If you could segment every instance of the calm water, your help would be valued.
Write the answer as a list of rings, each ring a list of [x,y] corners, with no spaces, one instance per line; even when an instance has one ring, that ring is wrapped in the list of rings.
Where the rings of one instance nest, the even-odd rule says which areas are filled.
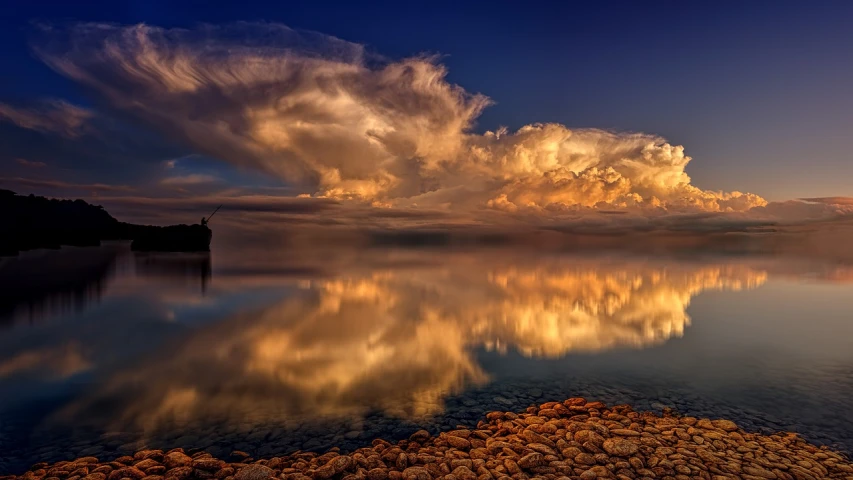
[[[32,253],[0,263],[0,452],[0,473],[19,472],[35,462],[91,455],[110,458],[143,447],[205,449],[222,456],[237,448],[261,457],[300,449],[353,448],[378,437],[402,437],[421,427],[435,430],[473,424],[488,410],[521,409],[531,404],[579,395],[656,411],[668,406],[693,415],[730,417],[753,431],[794,430],[819,443],[853,451],[853,268],[828,262],[768,256],[629,256],[599,253],[541,253],[512,250],[392,249],[241,252],[208,255],[135,254],[120,246]]]

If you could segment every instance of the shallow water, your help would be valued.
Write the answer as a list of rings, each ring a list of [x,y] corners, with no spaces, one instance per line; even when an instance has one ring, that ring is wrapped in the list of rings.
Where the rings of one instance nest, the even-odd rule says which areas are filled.
[[[534,403],[580,396],[652,410],[671,408],[692,415],[731,418],[751,431],[797,430],[813,442],[853,452],[853,268],[838,263],[767,255],[620,255],[603,252],[558,253],[503,249],[374,249],[343,251],[230,252],[210,255],[136,254],[118,246],[31,253],[0,264],[0,452],[0,473],[19,472],[33,463],[92,455],[107,459],[144,447],[205,449],[222,456],[237,448],[261,457],[300,449],[355,448],[377,437],[397,438],[424,426],[433,431],[475,423],[487,410],[520,410]]]

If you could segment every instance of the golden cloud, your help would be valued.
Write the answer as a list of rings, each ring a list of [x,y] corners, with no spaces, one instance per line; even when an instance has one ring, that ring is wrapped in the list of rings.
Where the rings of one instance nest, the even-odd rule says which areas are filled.
[[[240,166],[257,169],[300,184],[313,196],[355,200],[378,206],[445,208],[460,211],[489,210],[553,215],[579,209],[616,209],[659,212],[741,212],[768,203],[756,194],[702,190],[692,185],[684,169],[691,159],[680,145],[672,145],[658,136],[640,133],[616,133],[593,129],[571,129],[559,124],[531,124],[512,132],[505,129],[479,134],[471,132],[476,119],[492,100],[446,81],[447,69],[434,57],[416,57],[387,62],[369,55],[362,46],[324,35],[298,32],[280,25],[241,23],[227,26],[204,26],[194,30],[166,29],[144,25],[124,27],[84,23],[65,30],[45,28],[46,40],[35,48],[43,60],[59,72],[95,90],[114,105],[196,150]]]

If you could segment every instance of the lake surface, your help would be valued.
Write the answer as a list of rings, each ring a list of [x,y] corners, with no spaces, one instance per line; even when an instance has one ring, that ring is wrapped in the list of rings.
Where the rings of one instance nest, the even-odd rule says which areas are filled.
[[[603,252],[541,252],[495,248],[465,249],[435,248],[226,252],[207,255],[135,254],[124,245],[30,252],[0,263],[0,473],[18,473],[37,461],[54,461],[88,455],[109,459],[144,447],[204,449],[223,456],[238,448],[260,458],[301,449],[356,448],[375,438],[401,438],[422,427],[433,431],[474,424],[489,410],[522,410],[532,404],[578,396],[650,410],[672,408],[689,415],[731,418],[750,431],[797,431],[813,442],[853,452],[853,267],[835,262],[766,255],[625,255]]]

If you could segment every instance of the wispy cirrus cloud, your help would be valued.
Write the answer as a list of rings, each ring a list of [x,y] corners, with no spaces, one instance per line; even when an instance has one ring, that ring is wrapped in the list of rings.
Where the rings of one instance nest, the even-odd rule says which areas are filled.
[[[848,205],[853,206],[853,197],[847,197],[838,196],[834,197],[821,197],[801,198],[800,200],[807,202],[813,203],[817,203],[831,205]]]
[[[46,163],[38,161],[32,161],[22,158],[16,158],[15,161],[16,163],[25,167],[36,168],[43,168],[47,166]]]
[[[22,128],[56,134],[69,138],[77,138],[85,133],[89,122],[95,115],[93,111],[67,102],[63,100],[51,100],[32,107],[17,107],[0,102],[0,120],[12,123]]]
[[[161,180],[159,184],[171,186],[184,186],[215,183],[221,181],[218,177],[207,174],[190,174],[186,175],[166,177]]]
[[[33,179],[17,177],[0,177],[0,184],[5,185],[10,188],[20,187],[18,186],[42,188],[53,190],[61,190],[67,192],[74,192],[78,193],[83,192],[129,192],[134,191],[134,187],[123,185],[114,185],[99,183],[79,183],[67,182],[59,180],[43,179]]]

